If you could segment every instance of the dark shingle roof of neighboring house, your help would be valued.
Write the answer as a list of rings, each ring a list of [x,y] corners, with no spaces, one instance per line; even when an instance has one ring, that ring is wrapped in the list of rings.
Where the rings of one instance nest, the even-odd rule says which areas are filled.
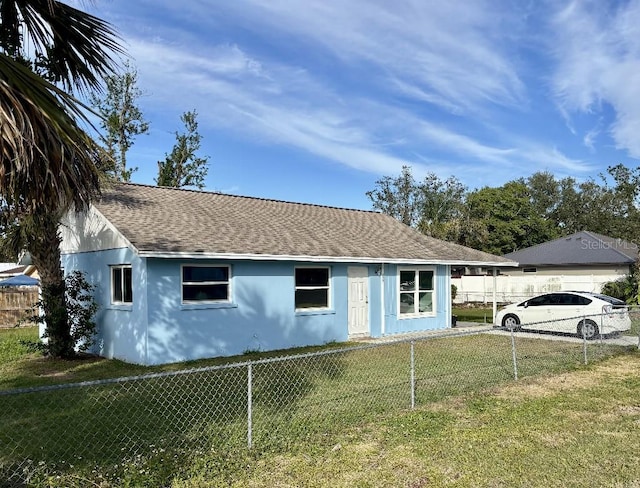
[[[508,259],[425,236],[384,214],[373,212],[238,196],[209,192],[175,189],[133,184],[115,184],[112,188],[104,191],[101,200],[95,203],[95,207],[131,244],[142,255],[170,256],[174,254],[191,256],[244,257],[248,259],[261,259],[290,257],[327,258],[342,261],[354,260],[380,262],[441,262],[453,264],[480,263],[510,266],[517,264]]]
[[[0,263],[0,276],[5,277],[9,277],[22,274],[27,266],[24,266],[12,263]]]
[[[504,255],[504,257],[518,262],[520,266],[569,265],[629,265],[635,263],[638,258],[638,245],[617,239],[586,231],[582,231],[574,234]]]

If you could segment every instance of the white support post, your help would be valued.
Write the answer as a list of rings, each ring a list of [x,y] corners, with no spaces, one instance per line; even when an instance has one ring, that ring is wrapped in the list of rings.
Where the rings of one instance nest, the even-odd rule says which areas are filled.
[[[381,320],[381,336],[384,336],[386,332],[386,315],[385,292],[385,266],[383,262],[380,266],[380,286]]]
[[[496,268],[494,267],[492,268],[493,284],[493,295],[492,316],[492,323],[496,322],[495,321],[495,318],[497,314],[497,277]]]

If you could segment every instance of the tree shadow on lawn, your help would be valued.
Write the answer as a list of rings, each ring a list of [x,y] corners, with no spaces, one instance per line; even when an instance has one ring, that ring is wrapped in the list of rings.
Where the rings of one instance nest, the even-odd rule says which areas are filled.
[[[129,364],[116,360],[108,360],[104,358],[92,355],[82,355],[75,359],[62,360],[43,356],[39,353],[31,353],[13,363],[6,377],[0,379],[0,390],[4,390],[36,387],[54,384],[62,384],[94,380],[97,377],[115,377],[127,375],[149,373],[148,367]]]

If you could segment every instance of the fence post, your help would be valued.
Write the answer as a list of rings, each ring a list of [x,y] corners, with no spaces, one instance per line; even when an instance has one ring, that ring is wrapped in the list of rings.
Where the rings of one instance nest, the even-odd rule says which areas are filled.
[[[415,409],[415,350],[414,346],[416,341],[411,341],[410,346],[410,372],[411,394],[411,409]]]
[[[588,350],[586,337],[585,326],[586,319],[583,315],[582,324],[582,328],[581,326],[583,341],[583,347],[584,365],[588,365]]]
[[[252,447],[252,363],[249,361],[247,371],[247,444],[249,449],[253,448]]]
[[[515,337],[514,333],[515,327],[511,327],[510,329],[511,333],[512,353],[512,358],[514,370],[514,380],[517,381],[518,379],[517,356],[516,353],[516,348]]]

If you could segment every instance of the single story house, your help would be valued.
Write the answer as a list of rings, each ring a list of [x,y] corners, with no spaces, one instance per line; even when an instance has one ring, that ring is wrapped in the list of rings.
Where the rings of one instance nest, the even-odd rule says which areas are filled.
[[[373,212],[197,191],[120,183],[107,190],[84,214],[69,213],[60,228],[62,240],[62,263],[66,273],[81,270],[96,288],[98,334],[95,352],[105,357],[149,365],[211,357],[235,355],[257,350],[273,350],[345,340],[357,337],[375,337],[449,327],[452,319],[450,269],[452,265],[516,266],[511,260],[425,236],[386,215]]]
[[[631,266],[638,261],[638,245],[629,242],[587,231],[582,231],[507,254],[502,257],[518,262],[518,267],[502,268],[496,282],[498,300],[506,302],[517,301],[534,295],[551,291],[567,290],[600,292],[604,283],[616,280],[629,274]],[[491,297],[493,293],[493,281],[479,274],[475,276],[466,275],[453,280],[459,291],[459,298],[469,301],[482,301],[483,297]]]

